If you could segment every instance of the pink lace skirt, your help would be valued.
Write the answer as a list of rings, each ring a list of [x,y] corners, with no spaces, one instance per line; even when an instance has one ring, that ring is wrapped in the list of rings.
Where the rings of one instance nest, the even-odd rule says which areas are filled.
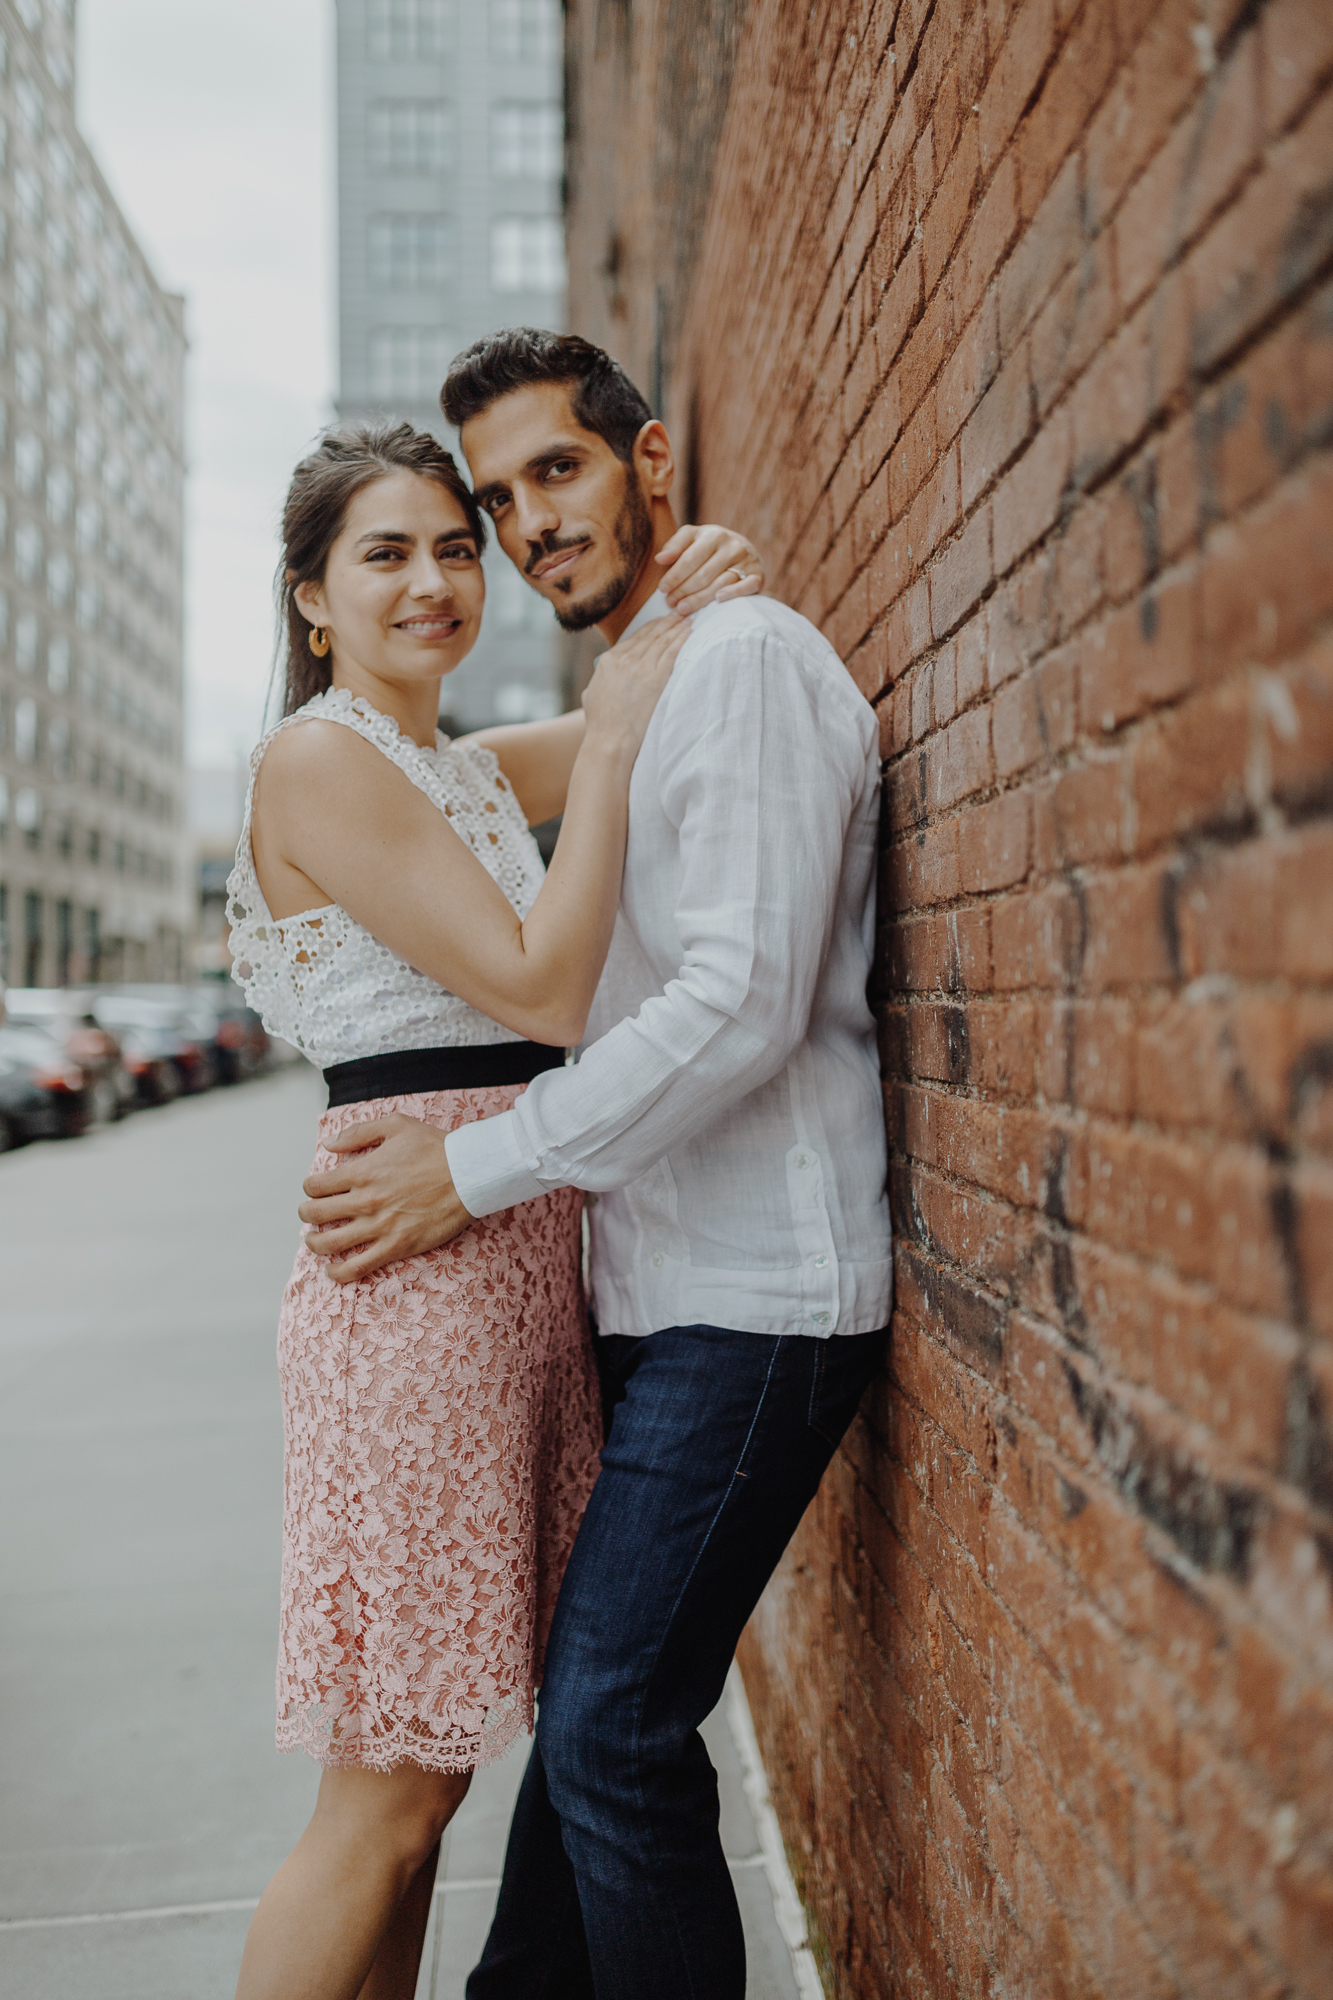
[[[325,1765],[387,1769],[406,1760],[434,1770],[462,1771],[496,1759],[520,1729],[529,1729],[555,1595],[599,1465],[599,1401],[580,1277],[580,1193],[566,1190],[482,1220],[444,1249],[396,1263],[365,1281],[339,1287],[302,1245],[284,1298],[278,1348],[285,1431],[285,1500],[277,1738],[280,1750],[303,1749]],[[522,1091],[516,1086],[391,1098],[336,1108],[321,1119],[321,1135],[395,1111],[450,1128],[507,1109]],[[320,1149],[316,1169],[336,1163]]]

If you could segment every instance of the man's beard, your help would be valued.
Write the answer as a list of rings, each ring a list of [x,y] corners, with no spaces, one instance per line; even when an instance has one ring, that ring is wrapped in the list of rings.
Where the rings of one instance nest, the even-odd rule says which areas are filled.
[[[557,621],[563,630],[577,632],[597,625],[617,608],[635,584],[652,547],[653,531],[649,507],[632,465],[626,468],[625,496],[613,530],[616,548],[622,562],[617,574],[596,596],[562,609],[558,604],[554,607]]]

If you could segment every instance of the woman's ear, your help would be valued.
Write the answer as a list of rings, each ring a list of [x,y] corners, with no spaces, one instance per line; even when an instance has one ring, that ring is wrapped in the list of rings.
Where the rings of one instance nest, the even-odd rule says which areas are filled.
[[[324,624],[323,592],[318,584],[307,581],[296,585],[293,594],[294,601],[301,612],[313,626]]]

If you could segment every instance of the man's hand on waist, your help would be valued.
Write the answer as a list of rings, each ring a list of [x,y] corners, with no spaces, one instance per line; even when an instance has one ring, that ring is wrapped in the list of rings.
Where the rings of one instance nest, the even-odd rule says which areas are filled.
[[[445,1134],[438,1128],[398,1113],[374,1121],[350,1126],[323,1143],[326,1149],[342,1156],[335,1170],[310,1175],[303,1184],[307,1198],[299,1207],[300,1219],[313,1226],[305,1241],[312,1254],[329,1260],[329,1273],[339,1284],[361,1279],[392,1262],[442,1246],[463,1232],[474,1220],[456,1194],[446,1157]]]

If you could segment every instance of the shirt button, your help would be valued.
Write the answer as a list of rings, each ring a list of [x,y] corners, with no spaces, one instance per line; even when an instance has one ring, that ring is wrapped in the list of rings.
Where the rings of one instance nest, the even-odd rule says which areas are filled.
[[[810,1164],[810,1160],[809,1155],[803,1153],[797,1156],[795,1164],[799,1170],[804,1170],[808,1168]]]
[[[830,1315],[826,1312],[821,1312],[814,1315],[815,1324],[823,1326],[830,1324]]]
[[[654,1252],[651,1259],[652,1265],[655,1267],[661,1267],[664,1261],[662,1252]]]
[[[817,1254],[813,1259],[814,1266],[821,1269],[826,1267],[828,1262],[827,1256],[823,1254]]]

